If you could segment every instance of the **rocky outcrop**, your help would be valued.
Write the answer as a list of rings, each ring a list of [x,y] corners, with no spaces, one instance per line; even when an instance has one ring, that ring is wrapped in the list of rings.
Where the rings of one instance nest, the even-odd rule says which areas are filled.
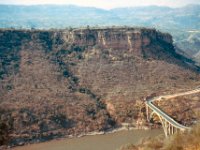
[[[65,32],[64,36],[65,42],[73,43],[74,44],[80,46],[98,46],[101,48],[105,48],[110,49],[108,48],[115,49],[126,49],[130,50],[137,51],[141,49],[146,46],[150,45],[152,41],[160,41],[168,44],[172,44],[172,39],[171,35],[158,32],[154,29],[150,29],[132,28],[114,28],[112,29],[76,29],[70,32]]]
[[[163,42],[164,43],[171,44],[173,43],[171,34],[165,34],[155,30],[156,29],[136,28],[102,28],[96,29],[90,28],[92,29],[84,29],[62,30],[49,31],[29,30],[17,30],[19,31],[13,30],[1,30],[1,38],[2,41],[6,39],[2,39],[6,37],[8,40],[12,40],[12,38],[19,38],[18,41],[25,39],[28,40],[38,39],[45,40],[50,40],[54,43],[57,44],[58,40],[62,40],[63,42],[73,44],[79,46],[99,46],[100,48],[123,49],[131,49],[129,50],[137,49],[141,49],[142,47],[149,46],[152,42],[157,41]],[[13,35],[8,35],[9,33]]]

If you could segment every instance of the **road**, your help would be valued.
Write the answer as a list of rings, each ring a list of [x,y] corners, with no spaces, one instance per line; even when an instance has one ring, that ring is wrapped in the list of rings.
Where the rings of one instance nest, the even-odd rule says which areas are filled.
[[[197,88],[197,89],[181,93],[179,93],[171,95],[160,96],[158,97],[147,99],[147,101],[145,102],[148,107],[150,108],[156,113],[166,120],[172,125],[177,128],[184,131],[184,130],[189,129],[191,128],[189,127],[185,127],[187,126],[182,125],[176,121],[167,114],[153,104],[153,102],[159,100],[157,101],[165,100],[177,97],[182,96],[193,94],[199,93],[200,92],[200,88]]]

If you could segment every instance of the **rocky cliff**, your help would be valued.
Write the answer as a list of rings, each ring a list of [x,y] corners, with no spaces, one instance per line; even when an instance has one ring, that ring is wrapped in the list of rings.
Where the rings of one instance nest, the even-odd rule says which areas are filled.
[[[177,54],[174,49],[171,36],[152,29],[138,28],[108,28],[88,29],[56,30],[0,30],[0,120],[6,127],[7,132],[10,144],[15,145],[30,142],[42,141],[69,135],[76,135],[93,131],[103,131],[117,126],[124,122],[134,122],[140,117],[145,117],[146,115],[139,111],[143,108],[142,100],[147,96],[153,93],[162,94],[166,92],[168,93],[195,87],[199,84],[200,80],[198,69],[192,64],[193,62]]]
[[[56,30],[52,31],[52,30],[47,31],[33,30],[1,30],[1,40],[3,43],[8,43],[11,39],[16,39],[18,43],[23,41],[24,40],[31,40],[35,39],[42,40],[50,40],[55,44],[59,44],[55,42],[61,41],[65,43],[73,44],[77,46],[82,46],[86,47],[91,46],[98,46],[101,48],[123,49],[127,49],[131,50],[136,49],[141,49],[144,47],[148,46],[155,41],[159,41],[168,44],[172,44],[172,37],[170,34],[166,34],[159,32],[154,29],[138,28],[101,28],[97,29],[85,29],[63,30]],[[6,42],[6,38],[8,41]]]
[[[130,49],[128,50],[136,49],[140,49],[143,47],[150,45],[151,42],[157,40],[170,44],[172,43],[172,37],[168,34],[163,34],[152,29],[151,30],[147,29],[135,28],[112,28],[110,29],[77,29],[70,32],[70,31],[65,33],[63,38],[64,38],[66,42],[74,43],[75,45],[82,46],[93,46],[97,45],[101,47],[102,48],[123,49]]]

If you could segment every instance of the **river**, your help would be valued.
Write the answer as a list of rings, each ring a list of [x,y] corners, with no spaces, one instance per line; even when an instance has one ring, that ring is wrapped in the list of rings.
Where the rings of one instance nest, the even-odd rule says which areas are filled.
[[[130,144],[128,143],[136,144],[140,142],[143,138],[150,137],[154,137],[164,133],[161,129],[155,129],[153,130],[137,130],[125,131],[121,131],[114,133],[112,133],[101,135],[86,136],[79,138],[64,139],[56,140],[51,141],[37,144],[33,144],[15,148],[12,150],[114,150],[118,149],[123,145]]]

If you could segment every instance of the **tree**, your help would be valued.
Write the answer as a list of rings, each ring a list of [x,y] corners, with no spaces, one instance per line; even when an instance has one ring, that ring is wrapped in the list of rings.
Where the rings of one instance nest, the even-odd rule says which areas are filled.
[[[3,122],[0,120],[0,145],[8,144],[7,143],[9,138],[8,133],[8,128],[7,124]]]
[[[145,106],[143,101],[139,100],[137,100],[135,104],[135,106],[139,111],[139,115],[140,117],[144,115],[143,114],[142,110]]]

